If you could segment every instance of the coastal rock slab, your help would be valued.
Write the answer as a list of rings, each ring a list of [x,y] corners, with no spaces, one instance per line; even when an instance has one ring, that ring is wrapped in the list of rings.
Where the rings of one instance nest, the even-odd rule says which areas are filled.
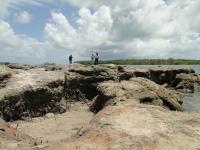
[[[182,103],[180,95],[179,95],[174,91],[165,88],[147,79],[143,78],[132,78],[128,81],[115,82],[113,81],[104,82],[98,85],[97,89],[98,91],[98,96],[94,98],[93,104],[91,105],[90,110],[94,112],[98,112],[100,110],[104,108],[104,106],[111,105],[117,105],[122,103],[126,103],[130,101],[132,101],[136,104],[142,103],[161,106],[168,109],[181,111],[182,109]]]
[[[200,76],[197,74],[192,73],[190,74],[189,74],[182,73],[178,74],[173,82],[173,87],[176,87],[174,88],[183,92],[189,92],[193,93],[195,89],[195,86],[200,84]]]
[[[8,81],[5,87],[0,90],[0,107],[1,105],[0,111],[3,118],[8,121],[12,120],[21,119],[24,117],[30,117],[43,115],[49,112],[63,112],[65,111],[62,106],[60,106],[63,95],[64,74],[59,72],[46,71],[43,69],[32,69],[34,70],[22,71],[13,75]]]
[[[128,103],[116,106],[109,106],[105,108],[96,115],[87,127],[78,132],[76,137],[64,141],[58,144],[52,145],[44,150],[52,150],[56,149],[63,150],[72,150],[76,149],[81,150],[91,150],[95,149],[100,150],[105,150],[110,149],[115,150],[119,150],[123,149],[128,150],[178,150],[200,149],[200,142],[199,144],[200,137],[200,126],[199,128],[200,121],[199,114],[190,114],[179,112],[174,112],[168,111],[162,108],[157,106],[143,105],[136,105]]]

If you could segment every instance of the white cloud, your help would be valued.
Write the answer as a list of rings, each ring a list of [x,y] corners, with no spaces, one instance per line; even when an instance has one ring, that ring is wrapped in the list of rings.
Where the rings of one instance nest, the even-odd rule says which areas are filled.
[[[60,50],[68,49],[68,52],[72,49],[77,58],[83,58],[89,55],[89,51],[99,48],[101,57],[111,59],[120,58],[143,57],[174,57],[197,58],[200,54],[200,13],[199,15],[200,4],[200,0],[127,0],[115,0],[111,1],[105,0],[60,0],[56,1],[50,0],[48,2],[44,0],[15,0],[2,0],[0,8],[0,14],[6,14],[7,9],[19,7],[23,5],[34,5],[41,6],[50,3],[58,5],[67,2],[78,7],[79,8],[78,17],[73,19],[77,21],[72,23],[72,20],[67,18],[62,12],[52,12],[50,20],[45,26],[44,31],[44,36],[46,37],[46,41],[42,43],[35,39],[15,33],[8,23],[2,20],[0,23],[0,30],[2,34],[0,36],[0,48],[4,49],[4,53],[12,51],[14,56],[14,52],[25,57],[29,57],[33,55],[34,49],[39,49],[38,52],[39,56],[34,57],[45,56],[41,49]],[[25,16],[22,20],[28,20]],[[71,25],[76,23],[76,26]],[[3,51],[0,51],[1,55]]]
[[[86,8],[82,8],[79,12],[80,17],[78,20],[79,27],[77,31],[78,32],[79,40],[79,44],[85,47],[91,47],[98,46],[106,42],[108,39],[110,35],[109,36],[112,27],[113,21],[111,17],[111,12],[108,6],[102,6],[93,14],[91,14],[90,10]]]
[[[44,48],[48,48],[48,46],[46,43],[42,43],[34,39],[24,35],[16,34],[8,23],[2,20],[0,20],[0,50],[0,55],[6,57],[10,57],[17,58],[15,57],[28,59],[32,58],[33,59],[43,59],[45,58],[44,53]],[[33,60],[32,62],[34,62]]]
[[[109,59],[116,54],[120,55],[122,57],[132,57],[136,56],[151,57],[187,57],[188,55],[185,55],[190,48],[193,54],[188,56],[194,57],[199,49],[197,45],[200,45],[199,33],[199,25],[200,21],[198,11],[200,4],[198,0],[192,2],[188,0],[184,1],[178,0],[172,1],[156,0],[128,0],[125,4],[123,0],[109,1],[103,0],[95,1],[87,0],[83,1],[77,0],[66,0],[69,2],[80,7],[82,7],[79,12],[79,18],[77,19],[78,25],[78,29],[73,28],[67,19],[63,14],[59,13],[52,15],[52,22],[46,25],[45,32],[47,36],[54,44],[62,46],[64,48],[69,48],[77,50],[82,50],[82,53],[87,53],[87,49],[97,48],[108,49],[102,52],[110,55]],[[96,11],[92,14],[90,10],[85,7],[93,7]],[[62,16],[62,19],[55,18],[54,15]],[[65,24],[66,28],[61,28]],[[101,6],[105,4],[108,6]],[[188,19],[192,19],[189,22]]]
[[[84,8],[80,9],[79,14],[80,18],[77,21],[78,25],[79,25],[77,29],[76,29],[72,26],[70,24],[66,17],[61,13],[55,12],[52,13],[52,20],[46,25],[45,30],[47,40],[51,41],[55,46],[59,46],[62,48],[68,48],[77,50],[86,49],[92,47],[96,47],[104,43],[108,40],[110,31],[111,30],[113,21],[111,17],[111,13],[109,8],[105,6],[101,6],[96,12],[92,14],[90,10],[86,8]]]
[[[14,16],[17,22],[22,23],[20,24],[25,24],[29,23],[32,19],[32,16],[26,11],[22,11],[20,12],[15,14]]]
[[[77,37],[75,29],[71,26],[66,18],[63,14],[55,12],[52,12],[52,18],[51,22],[48,23],[45,28],[45,31],[47,39],[55,45],[55,47],[66,48],[72,48],[74,46],[74,42],[77,42],[73,40],[77,39],[75,38]]]

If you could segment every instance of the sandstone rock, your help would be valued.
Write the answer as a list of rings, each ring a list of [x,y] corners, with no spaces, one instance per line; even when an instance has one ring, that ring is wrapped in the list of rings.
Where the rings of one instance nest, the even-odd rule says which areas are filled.
[[[180,74],[184,74],[190,76],[193,74],[194,75],[197,75],[195,74],[194,74],[194,70],[188,69],[176,69],[164,67],[154,67],[150,68],[134,67],[124,67],[120,66],[118,70],[119,70],[119,73],[118,74],[120,80],[128,80],[133,77],[141,77],[149,79],[157,83],[158,84],[162,85],[166,85],[169,87],[175,87],[174,81],[176,83],[177,78],[176,77]],[[187,89],[187,86],[185,86],[185,89]],[[121,72],[120,70],[124,70],[122,71]],[[189,86],[188,88],[190,88]],[[191,84],[192,86],[192,83]]]
[[[0,107],[1,105],[0,111],[4,119],[8,121],[13,120],[19,119],[23,117],[30,117],[43,115],[49,112],[59,112],[60,108],[59,104],[63,96],[63,92],[64,74],[59,72],[51,72],[45,71],[42,69],[35,69],[27,71],[23,71],[19,73],[12,76],[7,83],[6,87],[0,89]]]
[[[30,141],[28,139],[31,137],[22,138],[20,134],[20,133],[17,132],[16,129],[9,126],[7,122],[6,124],[1,118],[0,121],[0,128],[1,129],[5,130],[2,133],[1,130],[0,131],[0,149],[3,150],[30,150],[31,146]],[[26,141],[28,142],[25,142]]]
[[[48,69],[43,66],[43,68],[33,67],[33,66],[9,64],[9,68],[4,65],[5,71],[2,73],[0,73],[0,84],[3,85],[0,91],[0,103],[1,107],[0,111],[4,119],[9,120],[15,119],[19,119],[23,116],[26,117],[43,115],[49,112],[63,112],[66,110],[61,101],[64,97],[69,100],[84,100],[86,99],[91,100],[99,94],[98,88],[98,84],[102,84],[100,83],[111,80],[116,83],[125,80],[129,80],[134,77],[134,78],[141,77],[149,79],[156,82],[160,84],[165,84],[170,85],[174,80],[175,76],[178,81],[178,76],[181,72],[186,74],[194,71],[183,69],[179,70],[167,68],[153,68],[149,69],[145,68],[142,69],[138,68],[133,68],[122,66],[119,67],[111,64],[107,65],[89,66],[82,65],[78,64],[70,65],[49,65],[58,69]],[[142,91],[147,93],[144,95],[140,93],[140,102],[153,104],[157,105],[166,106],[173,110],[181,110],[180,105],[173,100],[171,102],[167,94],[166,98],[165,100],[165,95],[159,98],[157,93],[152,94],[149,89],[147,89]],[[148,88],[147,84],[144,87],[144,88]],[[137,92],[136,96],[139,95],[139,92]],[[146,84],[145,83],[140,82],[140,84]],[[178,99],[178,103],[182,103]],[[65,80],[64,77],[64,71],[65,73]],[[14,67],[15,69],[9,69]],[[137,82],[135,81],[129,81],[132,82]],[[185,86],[187,88],[191,88],[186,86]],[[145,80],[145,82],[149,82]]]
[[[25,64],[21,64],[11,63],[7,63],[9,64],[5,65],[11,69],[18,69],[27,70],[35,68],[36,66]]]
[[[10,139],[14,139],[15,137],[15,133],[16,133],[15,129],[12,128],[8,126],[5,122],[5,120],[4,122],[1,118],[0,121],[0,132],[1,130],[0,134],[0,138],[4,137],[5,138]]]
[[[79,99],[79,100],[87,98],[87,99],[91,99],[97,95],[97,91],[96,90],[98,83],[111,80],[114,81],[119,81],[128,80],[134,77],[141,77],[149,79],[161,85],[165,85],[167,87],[173,87],[173,83],[177,75],[181,73],[189,73],[193,72],[192,70],[176,69],[167,68],[159,67],[149,68],[151,69],[145,68],[136,68],[123,66],[107,65],[89,66],[74,64],[76,65],[71,65],[69,69],[67,69],[65,76],[65,89],[66,98],[75,99]]]
[[[66,72],[65,77],[65,94],[67,99],[71,99],[80,100],[89,99],[91,100],[95,95],[96,97],[96,88],[98,84],[98,83],[106,81],[111,80],[117,81],[118,79],[117,72],[118,74],[117,67],[117,66],[104,65],[100,66],[88,66],[80,65],[76,65],[72,68],[71,68]]]
[[[191,80],[191,76],[192,70],[163,68],[161,67],[148,69],[146,68],[137,68],[122,66],[119,67],[111,64],[107,65],[89,66],[74,64],[65,66],[59,65],[43,66],[32,68],[16,66],[5,67],[9,70],[11,67],[11,76],[2,78],[5,83],[0,90],[0,111],[3,118],[8,121],[19,119],[23,117],[30,117],[45,116],[52,117],[53,113],[62,113],[66,108],[66,100],[75,100],[90,101],[93,99],[90,109],[96,113],[95,116],[89,124],[81,129],[76,135],[69,139],[62,141],[58,144],[49,145],[49,147],[35,147],[38,148],[51,150],[55,149],[64,150],[68,149],[72,150],[76,149],[85,150],[95,149],[99,150],[114,149],[141,150],[145,149],[152,150],[179,150],[198,149],[200,146],[200,122],[199,113],[192,113],[169,111],[170,110],[182,110],[180,96],[174,90],[170,90],[164,87],[179,87],[183,81]],[[32,145],[28,144],[26,136],[20,133],[16,134],[21,137],[16,137],[15,130],[6,125],[4,121],[0,119],[0,128],[4,132],[0,132],[0,149],[7,149],[11,148],[13,143],[15,149],[26,150],[31,149]],[[193,81],[192,84],[197,81],[194,73]],[[10,141],[4,137],[11,137]],[[180,81],[176,86],[175,84],[177,80]],[[24,142],[20,143],[15,138]]]
[[[167,89],[149,80],[144,78],[132,78],[131,80],[127,81],[116,82],[110,81],[102,83],[97,87],[99,95],[95,98],[93,103],[90,108],[92,112],[97,112],[107,105],[116,105],[119,103],[126,103],[129,101],[134,101],[135,104],[142,103],[156,105],[162,106],[171,110],[182,110],[182,105],[181,107],[182,102],[180,96],[175,93],[174,91],[170,90]]]
[[[157,106],[143,105],[135,105],[130,103],[126,103],[118,106],[108,106],[98,113],[90,123],[84,130],[81,135],[58,144],[56,144],[44,149],[47,150],[52,150],[56,149],[63,150],[72,150],[76,149],[81,150],[91,150],[95,149],[100,150],[105,150],[109,149],[116,150],[122,150],[120,149],[130,150],[181,150],[198,149],[200,146],[199,139],[200,141],[200,130],[199,126],[200,122],[199,114],[190,114],[179,112],[171,112]]]
[[[0,89],[6,86],[6,84],[8,80],[12,75],[12,73],[11,69],[10,69],[4,65],[0,65]]]
[[[195,74],[189,74],[182,73],[178,74],[173,82],[173,87],[176,87],[174,88],[182,91],[185,92],[185,91],[188,92],[194,92],[195,88],[195,84],[196,85],[200,83],[200,80],[199,75]]]

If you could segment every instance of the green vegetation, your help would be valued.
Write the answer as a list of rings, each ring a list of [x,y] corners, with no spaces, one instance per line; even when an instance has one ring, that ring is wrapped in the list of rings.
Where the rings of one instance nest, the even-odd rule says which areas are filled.
[[[134,59],[118,60],[103,60],[98,63],[101,64],[108,64],[125,65],[192,65],[197,64],[197,65],[199,64],[200,66],[200,60],[196,60],[182,59],[176,59],[170,58],[168,59]],[[90,61],[79,61],[76,63],[85,64],[90,64]]]
[[[55,65],[55,63],[51,62],[53,63],[47,62],[46,62],[42,65]]]
[[[10,64],[10,62],[0,62],[0,65],[6,65]]]

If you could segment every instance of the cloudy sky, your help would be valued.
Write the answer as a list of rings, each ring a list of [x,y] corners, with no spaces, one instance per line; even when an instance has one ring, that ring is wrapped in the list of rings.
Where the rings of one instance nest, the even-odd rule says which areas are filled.
[[[22,63],[41,63],[46,62],[67,63],[67,58],[69,54],[73,55],[75,60],[81,60],[90,59],[91,52],[98,51],[101,59],[139,58],[185,58],[200,59],[200,0],[109,0],[21,0],[1,0],[0,11],[0,61],[6,61]]]

